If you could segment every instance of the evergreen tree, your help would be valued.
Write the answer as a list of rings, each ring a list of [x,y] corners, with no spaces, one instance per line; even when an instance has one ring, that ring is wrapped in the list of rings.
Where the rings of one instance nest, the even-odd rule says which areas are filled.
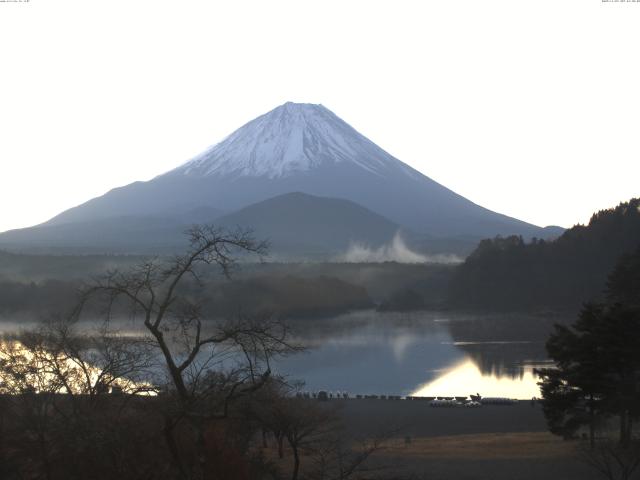
[[[614,304],[618,303],[626,305],[633,308],[640,308],[640,247],[632,254],[624,255],[619,261],[607,280],[607,299],[609,303]]]
[[[593,444],[595,423],[598,418],[606,416],[618,416],[620,420],[620,443],[627,446],[631,440],[632,421],[640,416],[640,305],[639,298],[640,250],[632,256],[623,257],[609,277],[607,296],[609,304],[586,304],[575,323],[570,327],[557,325],[547,344],[547,351],[556,364],[556,368],[539,370],[544,412],[551,432],[567,437],[572,436],[582,425],[589,425]]]
[[[589,425],[590,440],[593,444],[596,418],[605,411],[603,402],[604,394],[609,388],[605,366],[602,356],[602,349],[597,337],[598,326],[602,324],[603,306],[588,303],[583,309],[578,320],[571,328],[560,325],[556,326],[546,345],[549,356],[554,360],[556,367],[537,371],[541,379],[540,385],[543,398],[543,409],[551,432],[567,438],[572,437],[581,426]]]

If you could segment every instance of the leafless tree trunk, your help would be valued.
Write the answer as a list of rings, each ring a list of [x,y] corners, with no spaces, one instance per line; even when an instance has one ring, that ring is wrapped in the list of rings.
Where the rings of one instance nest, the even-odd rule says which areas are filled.
[[[111,317],[115,305],[126,303],[135,317],[140,318],[154,346],[159,350],[178,404],[175,425],[165,424],[164,433],[177,470],[186,478],[204,478],[205,451],[206,447],[205,430],[212,420],[227,418],[230,406],[238,399],[252,394],[264,386],[271,375],[270,361],[272,357],[295,351],[296,347],[287,342],[288,331],[283,324],[270,318],[258,319],[239,316],[221,323],[205,318],[197,294],[186,295],[182,289],[187,283],[196,285],[196,291],[202,290],[203,284],[201,277],[209,266],[217,267],[225,277],[229,278],[236,264],[236,257],[241,254],[263,255],[266,251],[266,243],[255,241],[249,231],[228,232],[209,226],[196,226],[189,231],[190,246],[187,252],[164,264],[157,260],[150,260],[127,272],[111,271],[84,291],[81,303],[75,314],[80,314],[85,303],[96,297],[107,300],[107,319]],[[193,430],[197,461],[191,470],[184,467],[174,435],[176,426],[183,418]],[[220,364],[233,357],[233,368],[221,369]]]
[[[628,480],[632,478],[634,474],[640,466],[640,444],[631,442],[628,446],[624,446],[612,440],[601,440],[595,444],[594,448],[584,446],[580,452],[580,457],[585,463],[593,468],[605,478],[609,480]]]
[[[25,464],[40,463],[39,472],[44,478],[52,479],[59,468],[61,449],[70,448],[68,440],[80,445],[85,440],[87,448],[95,448],[90,438],[98,434],[92,430],[97,424],[93,421],[105,415],[104,408],[107,402],[113,412],[117,412],[116,403],[125,403],[128,397],[123,395],[118,402],[115,397],[104,401],[110,387],[124,392],[136,393],[150,388],[136,382],[148,366],[147,349],[113,331],[101,328],[96,331],[79,332],[73,318],[44,321],[36,328],[13,337],[6,337],[0,340],[0,394],[5,394],[12,416],[12,424],[26,444],[19,458]],[[72,471],[75,464],[67,464],[66,471]],[[110,420],[118,422],[116,413]]]

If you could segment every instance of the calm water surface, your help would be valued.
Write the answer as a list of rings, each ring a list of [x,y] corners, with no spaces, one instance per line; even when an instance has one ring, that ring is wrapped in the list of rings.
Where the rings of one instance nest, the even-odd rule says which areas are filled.
[[[544,335],[529,323],[538,320],[523,317],[505,318],[443,315],[431,312],[396,314],[368,311],[344,315],[328,320],[304,321],[303,326],[297,328],[299,341],[309,346],[308,351],[279,361],[276,370],[292,379],[304,380],[307,390],[347,391],[353,394],[381,394],[437,396],[462,396],[478,393],[484,396],[501,396],[524,399],[540,395],[532,368],[547,364],[544,347]]]
[[[306,351],[277,361],[274,370],[290,379],[304,381],[306,390],[346,391],[353,395],[358,394],[444,396],[463,396],[478,393],[484,396],[500,396],[525,399],[540,395],[532,368],[548,365],[543,344],[553,320],[537,317],[445,314],[432,312],[423,312],[404,314],[361,311],[331,318],[297,320],[292,323],[296,341],[308,347]],[[0,332],[12,332],[29,325],[1,322]],[[119,325],[122,332],[137,335],[141,332],[140,327],[133,324]]]

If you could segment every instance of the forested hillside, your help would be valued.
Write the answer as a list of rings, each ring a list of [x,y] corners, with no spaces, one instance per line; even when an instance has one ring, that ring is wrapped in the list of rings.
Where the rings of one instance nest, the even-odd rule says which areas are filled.
[[[515,236],[483,240],[477,248],[457,270],[453,277],[449,290],[449,303],[454,307],[502,310],[577,309],[585,301],[600,298],[605,287],[607,276],[621,256],[635,251],[640,244],[640,199],[636,198],[610,209],[599,211],[592,216],[588,225],[578,225],[568,230],[555,241],[533,240],[527,244],[521,237]]]

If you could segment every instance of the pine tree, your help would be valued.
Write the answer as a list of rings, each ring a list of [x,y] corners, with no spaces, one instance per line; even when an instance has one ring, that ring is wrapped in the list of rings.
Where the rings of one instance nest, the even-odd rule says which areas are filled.
[[[593,444],[595,425],[599,417],[618,416],[620,420],[620,444],[627,445],[631,442],[632,421],[640,416],[640,281],[640,250],[633,255],[623,257],[609,277],[607,296],[608,304],[586,304],[575,323],[569,327],[557,325],[546,346],[550,357],[555,361],[556,368],[538,370],[545,414],[551,432],[570,438],[581,426],[589,425],[591,442]]]

